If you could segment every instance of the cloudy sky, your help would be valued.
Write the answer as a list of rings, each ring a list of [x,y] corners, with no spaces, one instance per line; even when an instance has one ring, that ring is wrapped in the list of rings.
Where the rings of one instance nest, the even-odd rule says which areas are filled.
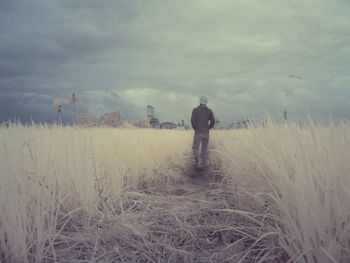
[[[316,119],[323,119],[332,116],[338,118],[350,118],[350,1],[342,0],[263,0],[173,0],[123,0],[42,0],[24,1],[0,0],[0,121],[16,118],[23,120],[51,120],[57,117],[52,103],[57,96],[63,100],[63,118],[67,120],[72,117],[72,108],[68,101],[68,94],[74,90],[79,100],[78,110],[97,117],[116,108],[121,109],[125,117],[132,120],[146,117],[146,106],[151,103],[156,109],[156,115],[163,121],[167,120],[176,122],[189,119],[192,108],[196,106],[200,95],[208,96],[210,106],[222,122],[236,121],[245,117],[259,118],[265,114],[270,114],[278,118],[286,108],[290,119],[303,120],[309,114]]]

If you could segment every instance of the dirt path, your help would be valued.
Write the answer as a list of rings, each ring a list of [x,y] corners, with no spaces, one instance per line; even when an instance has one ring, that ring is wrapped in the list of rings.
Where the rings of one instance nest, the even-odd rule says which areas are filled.
[[[255,247],[263,248],[264,244],[257,244],[252,247],[255,241],[255,234],[262,226],[235,212],[238,202],[237,195],[228,182],[226,182],[215,163],[210,163],[208,168],[202,171],[197,171],[193,166],[191,156],[188,156],[186,167],[172,167],[172,174],[159,176],[159,181],[152,181],[132,191],[126,192],[122,198],[122,203],[116,207],[113,213],[107,216],[103,214],[98,218],[90,219],[89,226],[79,227],[79,222],[76,222],[74,227],[63,233],[62,239],[71,241],[68,248],[61,253],[58,249],[56,254],[62,262],[187,262],[239,262],[242,258],[244,262],[252,262],[256,260],[258,251]],[[75,258],[71,261],[67,260],[67,252],[70,259]]]

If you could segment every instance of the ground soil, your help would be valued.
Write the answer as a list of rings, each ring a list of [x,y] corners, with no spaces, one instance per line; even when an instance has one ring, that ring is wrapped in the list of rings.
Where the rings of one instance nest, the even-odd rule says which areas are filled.
[[[103,207],[99,216],[89,218],[88,222],[83,218],[73,220],[56,240],[55,253],[56,260],[62,262],[240,262],[254,262],[266,256],[266,262],[278,262],[283,256],[274,239],[266,240],[255,243],[259,230],[263,231],[265,225],[249,218],[235,211],[240,209],[239,200],[244,195],[232,188],[232,184],[223,176],[216,162],[212,159],[206,169],[199,170],[195,168],[190,154],[185,166],[173,166],[168,169],[173,172],[159,175],[155,179],[145,182],[134,189],[125,192],[121,199],[120,204],[111,204]],[[271,258],[267,253],[274,254]]]

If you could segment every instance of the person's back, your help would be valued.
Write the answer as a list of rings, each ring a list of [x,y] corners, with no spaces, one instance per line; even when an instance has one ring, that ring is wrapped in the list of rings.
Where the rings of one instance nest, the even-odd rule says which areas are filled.
[[[195,134],[193,144],[193,152],[195,157],[196,167],[200,168],[201,164],[206,167],[207,157],[207,152],[209,140],[209,130],[214,127],[215,122],[214,115],[211,109],[209,109],[206,105],[208,101],[207,98],[202,96],[200,99],[200,105],[192,110],[191,122],[192,126],[195,131]],[[201,154],[199,148],[201,145]]]
[[[212,110],[207,107],[206,104],[200,104],[198,107],[194,108],[192,113],[191,122],[192,126],[195,131],[196,134],[209,134],[209,130],[214,127],[215,122],[214,117]]]

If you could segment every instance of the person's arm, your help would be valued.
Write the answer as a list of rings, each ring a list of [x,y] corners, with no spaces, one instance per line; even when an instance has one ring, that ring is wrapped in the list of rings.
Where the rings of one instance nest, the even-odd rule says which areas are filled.
[[[210,110],[209,113],[209,118],[210,124],[209,125],[209,129],[212,129],[213,128],[215,124],[215,120],[213,112]]]
[[[196,129],[196,114],[195,109],[193,109],[191,119],[191,124],[193,129]]]

